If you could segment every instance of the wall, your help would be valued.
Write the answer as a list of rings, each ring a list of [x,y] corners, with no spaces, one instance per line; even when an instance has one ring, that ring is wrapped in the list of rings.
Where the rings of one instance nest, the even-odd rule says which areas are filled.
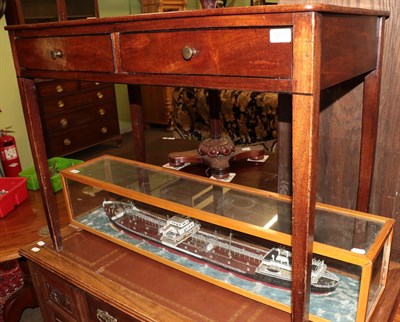
[[[370,212],[400,220],[400,162],[398,162],[400,155],[400,133],[399,129],[400,117],[398,106],[400,99],[400,57],[398,35],[400,31],[400,2],[387,0],[319,0],[320,3],[386,10],[390,11],[390,17],[385,24],[385,40],[380,107],[376,156],[370,208]],[[326,107],[322,110],[320,120],[320,136],[318,178],[317,191],[319,200],[329,203],[350,208],[355,208],[356,192],[356,182],[358,171],[358,158],[361,124],[355,121],[360,119],[361,115],[362,93],[362,83],[354,80],[340,86],[324,91],[321,104]],[[400,261],[400,229],[396,226],[393,244],[392,259]],[[279,0],[280,4],[314,3],[317,1],[301,0]]]
[[[15,72],[8,35],[4,28],[6,24],[4,15],[0,20],[0,106],[1,110],[0,115],[0,128],[4,128],[10,126],[15,133],[9,133],[14,136],[16,140],[21,162],[23,168],[31,167],[33,164],[29,142],[25,125]]]

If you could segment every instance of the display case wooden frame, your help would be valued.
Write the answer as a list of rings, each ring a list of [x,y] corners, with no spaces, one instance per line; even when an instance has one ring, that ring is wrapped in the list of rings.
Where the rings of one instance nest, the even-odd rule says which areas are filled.
[[[256,278],[258,269],[264,261],[259,258],[265,256],[272,247],[289,249],[292,245],[291,228],[291,199],[286,196],[214,180],[111,156],[102,156],[61,172],[65,196],[71,224],[100,236],[167,265],[242,295],[280,309],[290,312],[290,291],[277,290]],[[317,203],[314,249],[315,258],[324,259],[340,278],[338,289],[316,289],[321,286],[313,280],[315,294],[311,295],[310,312],[312,321],[325,321],[343,314],[341,318],[351,321],[365,321],[371,315],[385,287],[388,268],[394,221],[386,218]],[[159,240],[163,225],[154,221],[161,221],[166,225],[172,219],[190,218],[194,224],[201,223],[201,229],[190,234],[187,241],[179,241],[173,246]],[[113,205],[123,201],[124,212],[120,212],[122,208],[118,206],[116,211],[107,215],[103,212],[109,202]],[[355,226],[365,226],[362,243]],[[216,257],[225,255],[224,246],[230,259],[217,261]],[[138,217],[132,211],[130,202],[140,209]],[[142,220],[148,220],[151,224],[132,230],[142,224]],[[195,241],[203,245],[190,249]],[[147,215],[149,210],[156,215]],[[348,301],[348,307],[342,303]],[[216,235],[208,235],[210,231]],[[114,228],[110,230],[110,223]],[[125,229],[118,225],[125,225]],[[239,263],[233,264],[236,259]]]

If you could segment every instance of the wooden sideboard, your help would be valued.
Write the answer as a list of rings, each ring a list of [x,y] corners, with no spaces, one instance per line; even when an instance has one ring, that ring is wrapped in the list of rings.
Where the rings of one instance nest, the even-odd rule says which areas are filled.
[[[187,86],[227,89],[257,90],[291,94],[293,119],[292,152],[292,184],[293,192],[292,219],[293,261],[292,315],[293,321],[304,321],[308,315],[310,269],[313,245],[318,135],[321,90],[357,76],[364,76],[364,93],[362,131],[358,201],[358,209],[366,211],[368,207],[376,138],[376,124],[378,115],[384,24],[389,12],[320,5],[302,5],[231,8],[168,13],[135,15],[127,17],[92,19],[80,21],[6,27],[9,31],[27,126],[35,162],[37,167],[54,248],[58,251],[64,249],[50,184],[42,132],[37,122],[40,115],[33,77],[124,83],[136,85]],[[136,158],[144,161],[143,127],[139,100],[133,100],[131,106]]]

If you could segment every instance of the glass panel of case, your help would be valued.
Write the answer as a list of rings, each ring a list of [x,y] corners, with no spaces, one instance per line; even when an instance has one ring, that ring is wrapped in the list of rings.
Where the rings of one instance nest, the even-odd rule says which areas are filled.
[[[61,172],[72,223],[84,229],[185,272],[251,298],[284,310],[289,311],[291,299],[291,202],[288,197],[180,173],[174,170],[169,170],[112,157],[102,157]],[[391,234],[392,221],[325,205],[317,205],[314,252],[312,265],[310,311],[313,320],[354,321],[365,318],[378,299],[384,284],[384,273],[387,269],[384,259]],[[370,258],[376,258],[372,264]]]
[[[65,0],[65,2],[67,13],[67,19],[69,20],[82,19],[89,17],[95,17],[96,15],[95,9],[94,2],[93,0]]]
[[[57,7],[56,0],[21,0],[21,4],[23,11],[24,19],[26,23],[36,23],[47,22],[58,21],[58,11]]]

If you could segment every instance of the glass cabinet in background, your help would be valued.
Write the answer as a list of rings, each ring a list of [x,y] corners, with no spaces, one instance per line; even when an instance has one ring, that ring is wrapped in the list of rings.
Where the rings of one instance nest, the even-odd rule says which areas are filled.
[[[69,20],[82,19],[90,17],[99,17],[97,0],[16,0],[14,1],[8,1],[7,6],[7,11],[6,16],[8,25],[14,24],[33,23],[37,23]]]

